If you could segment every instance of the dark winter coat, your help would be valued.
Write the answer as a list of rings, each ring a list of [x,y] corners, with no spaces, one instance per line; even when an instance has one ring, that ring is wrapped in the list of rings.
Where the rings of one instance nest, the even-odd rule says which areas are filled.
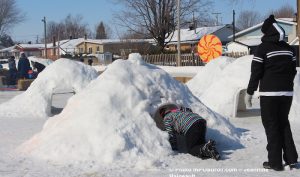
[[[36,68],[38,73],[42,72],[45,68],[45,65],[42,64],[38,62],[34,62],[34,68]]]
[[[178,134],[185,135],[193,124],[198,121],[201,120],[205,121],[202,117],[197,114],[192,112],[191,110],[184,109],[180,108],[182,109],[173,109],[166,112],[163,118],[165,129],[168,132],[169,136],[169,140],[172,147],[173,147],[177,144],[176,139],[176,134]]]
[[[251,75],[247,91],[248,94],[253,95],[259,84],[259,91],[261,96],[293,96],[293,81],[296,74],[296,55],[294,49],[288,44],[284,41],[285,33],[283,29],[279,26],[274,18],[274,16],[270,16],[264,23],[261,30],[265,34],[262,38],[262,43],[258,47],[254,55],[251,66]]]
[[[17,70],[16,66],[15,59],[11,58],[8,60],[8,66],[9,70],[13,70],[16,71]]]
[[[29,61],[26,57],[22,57],[19,59],[18,66],[18,72],[19,78],[28,78],[28,71],[31,69]]]
[[[15,60],[14,58],[10,58],[8,61],[8,65],[9,69],[8,74],[8,83],[6,84],[10,85],[14,85],[16,84],[17,74],[17,70]]]

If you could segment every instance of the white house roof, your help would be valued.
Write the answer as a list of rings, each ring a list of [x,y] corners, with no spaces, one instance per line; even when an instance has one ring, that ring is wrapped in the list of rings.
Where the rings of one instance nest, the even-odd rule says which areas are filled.
[[[75,48],[77,47],[75,46],[84,41],[84,38],[79,38],[77,39],[73,39],[61,44],[60,45],[61,48]]]
[[[12,52],[16,51],[16,47],[18,46],[24,49],[31,49],[33,48],[40,49],[44,47],[44,44],[16,44],[16,45],[2,49],[1,48],[0,52]]]
[[[244,44],[248,46],[259,46],[257,45],[261,44],[261,38],[245,38],[247,39],[243,39],[239,40],[239,42]]]
[[[61,40],[56,42],[55,44],[57,47],[59,43],[60,48],[75,48],[77,47],[75,46],[84,41],[84,38],[78,38],[76,39],[71,39]],[[48,43],[47,46],[47,48],[52,48],[54,47],[53,44],[54,43]]]
[[[14,48],[16,46],[12,46],[10,47],[4,48],[0,50],[0,52],[11,52]]]
[[[196,41],[200,39],[204,35],[213,33],[220,29],[224,27],[225,26],[216,26],[212,27],[204,27],[196,28],[196,32],[195,30],[185,29],[181,29],[180,32],[180,41]],[[170,37],[166,39],[166,42],[169,42],[170,40],[170,43],[175,42],[177,42],[178,30],[175,30],[173,34],[172,38]]]
[[[297,36],[295,39],[290,42],[290,45],[299,45],[299,38]]]
[[[294,22],[294,19],[292,18],[279,18],[276,20],[280,20],[288,22]]]
[[[79,43],[77,45],[81,43],[81,42],[85,42],[99,44],[107,44],[116,43],[129,42],[133,43],[146,42],[152,43],[155,41],[152,39],[89,39],[82,41]]]
[[[255,29],[260,28],[263,24],[263,22],[262,22],[258,24],[246,29],[239,32],[235,34],[236,37],[246,33]],[[292,18],[278,18],[280,19],[276,19],[276,21],[281,23],[293,25],[297,25],[297,23],[296,22],[292,22],[294,21],[290,19]],[[230,36],[228,37],[231,38],[234,36],[232,35]]]
[[[44,44],[18,44],[15,46],[20,46],[20,47],[25,49],[26,48],[43,48],[44,46]]]

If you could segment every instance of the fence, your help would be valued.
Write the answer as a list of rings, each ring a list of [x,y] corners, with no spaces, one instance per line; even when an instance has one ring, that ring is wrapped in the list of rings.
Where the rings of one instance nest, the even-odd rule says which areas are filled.
[[[238,58],[246,55],[250,55],[249,54],[248,52],[231,52],[229,53],[225,53],[222,55],[234,58]]]
[[[143,58],[146,62],[152,64],[156,65],[171,66],[176,66],[177,64],[177,54],[160,54],[156,55],[144,55]],[[181,57],[181,66],[203,66],[204,64],[198,55],[188,54],[182,54]]]
[[[156,65],[171,66],[176,66],[177,64],[177,54],[159,54],[155,55],[144,55],[143,58],[146,62],[152,64]],[[188,54],[182,54],[181,57],[181,66],[203,66],[205,65],[202,61],[198,55]],[[233,52],[229,53],[225,53],[222,55],[234,58],[238,58],[247,55],[249,55],[248,52]]]

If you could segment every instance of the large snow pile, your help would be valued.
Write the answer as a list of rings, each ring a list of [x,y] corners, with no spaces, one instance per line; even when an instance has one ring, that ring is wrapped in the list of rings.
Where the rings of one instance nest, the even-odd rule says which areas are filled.
[[[298,71],[296,77],[295,75],[294,84],[294,95],[292,104],[289,116],[291,120],[291,121],[300,123],[299,114],[300,116],[300,68],[297,68]]]
[[[79,62],[74,61],[67,59],[59,59],[52,64],[46,67],[38,76],[26,91],[7,102],[2,103],[0,106],[0,117],[29,118],[45,118],[51,115],[51,111],[52,95],[55,89],[73,89],[77,93],[83,89],[91,80],[95,79],[98,75],[96,70],[89,66]]]
[[[59,114],[49,119],[45,124],[42,131],[23,144],[19,149],[23,155],[42,160],[48,160],[53,163],[70,164],[81,164],[81,166],[88,164],[108,165],[112,163],[116,166],[123,166],[141,168],[163,163],[159,159],[170,154],[171,152],[167,133],[158,129],[152,117],[158,107],[162,104],[171,102],[190,107],[197,113],[204,117],[208,122],[208,138],[213,138],[217,140],[219,146],[224,148],[229,147],[241,147],[236,129],[225,119],[202,104],[189,90],[186,86],[173,79],[169,74],[157,67],[144,63],[139,54],[131,54],[128,60],[118,60],[107,67],[106,71],[88,85],[84,90],[70,98],[64,110]]]
[[[232,117],[235,104],[234,103],[235,95],[242,89],[246,89],[248,84],[251,72],[251,63],[253,56],[245,56],[240,58],[236,59],[225,57],[221,57],[208,63],[203,69],[199,71],[197,75],[191,80],[187,84],[187,85],[194,95],[198,97],[202,102],[213,110],[223,115],[228,117]],[[300,120],[296,118],[300,113],[300,73],[299,68],[297,68],[298,72],[294,80],[294,95],[290,113],[290,117],[293,122],[300,122]]]
[[[253,56],[246,56],[236,59],[225,57],[221,57],[208,63],[194,78],[187,83],[187,85],[190,89],[202,102],[213,110],[225,116],[230,117],[234,115],[233,110],[234,112],[235,101],[235,95],[242,89],[246,89],[247,87],[250,76],[251,63]]]
[[[195,96],[199,97],[217,80],[223,77],[222,75],[223,69],[235,60],[233,58],[225,57],[222,56],[217,59],[211,61],[207,64],[200,70],[199,71],[197,75],[195,76],[188,82],[186,84],[193,93]]]

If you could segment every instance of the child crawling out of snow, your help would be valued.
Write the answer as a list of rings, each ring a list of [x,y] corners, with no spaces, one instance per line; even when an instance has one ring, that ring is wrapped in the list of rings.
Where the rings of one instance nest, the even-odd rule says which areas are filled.
[[[159,107],[155,116],[155,121],[158,127],[159,128],[164,131],[167,131],[169,135],[169,141],[171,145],[172,149],[182,153],[188,153],[199,158],[204,159],[212,158],[216,160],[220,160],[220,156],[215,147],[215,141],[211,140],[210,139],[207,143],[205,139],[206,131],[206,120],[197,114],[192,112],[191,108],[180,107],[174,104],[166,104],[160,107]]]

